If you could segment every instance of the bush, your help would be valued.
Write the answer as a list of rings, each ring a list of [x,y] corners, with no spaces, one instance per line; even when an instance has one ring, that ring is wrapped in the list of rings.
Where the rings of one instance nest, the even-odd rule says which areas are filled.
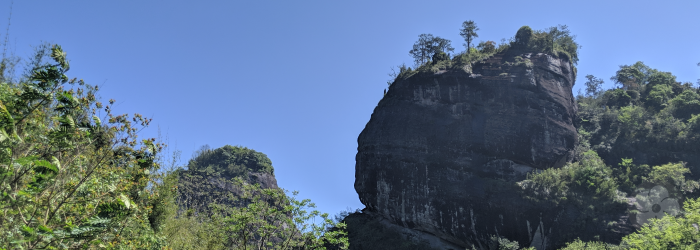
[[[658,84],[656,85],[650,85],[651,89],[647,95],[645,104],[649,107],[651,107],[656,110],[660,110],[667,106],[668,100],[673,96],[673,92],[671,86],[663,84]]]
[[[646,224],[636,232],[624,237],[621,245],[629,249],[700,249],[700,233],[697,226],[700,225],[700,199],[687,199],[683,206],[685,212],[681,217],[665,216],[659,219],[652,218],[648,224]]]
[[[477,45],[477,49],[482,53],[494,53],[496,50],[496,46],[495,42],[491,41],[488,41],[484,42],[482,41]]]
[[[204,171],[210,173],[217,173],[228,177],[241,176],[250,172],[257,173],[261,173],[274,174],[274,170],[268,157],[264,154],[245,147],[226,145],[215,150],[211,150],[206,146],[200,149],[195,157],[188,162],[188,170],[197,171]]]
[[[157,154],[162,150],[163,144],[155,143],[155,138],[137,140],[136,132],[149,124],[150,120],[138,114],[131,118],[127,115],[112,115],[110,106],[101,104],[96,98],[97,86],[92,86],[74,78],[70,80],[66,74],[70,67],[64,51],[57,45],[40,47],[48,50],[38,52],[29,76],[16,82],[0,82],[0,214],[0,246],[21,249],[105,248],[160,249],[165,243],[163,238],[155,234],[162,222],[161,212],[152,208],[159,198],[158,187],[161,182]],[[105,109],[106,115],[100,119],[95,112]],[[53,63],[43,62],[44,57],[50,55]]]
[[[598,201],[595,203],[602,203],[603,207],[617,202],[616,197],[617,184],[612,177],[612,169],[605,165],[598,155],[593,151],[585,152],[580,162],[572,163],[558,169],[552,168],[528,176],[527,180],[519,183],[525,190],[526,197],[538,201],[548,201],[557,205],[562,202],[572,202],[577,205],[583,205],[588,206],[590,201]]]
[[[673,110],[673,115],[678,118],[685,120],[691,119],[692,115],[700,113],[700,96],[695,91],[691,89],[687,89],[677,96],[669,101]]]
[[[603,242],[594,241],[592,242],[586,242],[582,241],[579,239],[576,240],[568,243],[567,242],[565,247],[560,249],[561,250],[622,250],[627,248],[623,247],[616,245]]]
[[[434,54],[433,53],[432,59],[432,63],[435,64],[439,62],[448,60],[450,59],[448,55],[445,53],[441,51],[439,51]]]
[[[616,89],[614,90],[607,91],[603,94],[603,98],[607,106],[616,107],[624,107],[630,105],[632,98],[625,90],[621,89]]]

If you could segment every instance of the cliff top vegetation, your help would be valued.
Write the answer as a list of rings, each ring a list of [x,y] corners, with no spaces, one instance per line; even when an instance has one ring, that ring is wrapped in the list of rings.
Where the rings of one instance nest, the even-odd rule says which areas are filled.
[[[472,64],[488,58],[498,53],[503,53],[514,57],[526,53],[545,53],[565,59],[575,67],[578,62],[578,53],[581,47],[576,41],[576,36],[572,34],[567,25],[554,26],[543,30],[534,30],[527,26],[523,26],[516,32],[515,36],[508,39],[502,39],[498,45],[493,41],[481,41],[475,47],[471,46],[473,39],[478,37],[478,28],[474,21],[469,20],[463,23],[460,33],[464,38],[466,50],[453,55],[449,53],[455,51],[451,45],[451,41],[431,34],[421,34],[409,52],[414,59],[414,69],[404,64],[398,66],[398,72],[395,70],[389,74],[392,78],[387,82],[389,86],[399,79],[405,79],[419,72],[430,72],[434,73],[443,70],[461,69],[470,72]],[[522,59],[518,62],[516,57],[516,63],[527,63]]]

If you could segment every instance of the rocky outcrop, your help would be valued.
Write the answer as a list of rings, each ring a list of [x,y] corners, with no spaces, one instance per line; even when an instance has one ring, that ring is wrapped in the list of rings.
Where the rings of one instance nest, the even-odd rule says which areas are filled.
[[[181,209],[192,209],[196,211],[208,211],[211,204],[245,205],[246,201],[237,200],[242,195],[244,183],[254,185],[258,185],[263,189],[279,189],[270,159],[264,154],[244,147],[227,145],[220,148],[212,150],[206,146],[199,150],[188,164],[186,170],[179,170],[178,203]]]
[[[542,249],[558,244],[564,229],[561,222],[566,220],[567,212],[530,203],[517,194],[515,183],[524,179],[527,174],[538,169],[557,168],[572,160],[572,151],[577,142],[577,133],[573,123],[576,111],[572,89],[576,77],[570,61],[550,55],[529,53],[517,55],[499,54],[473,66],[470,73],[463,69],[419,73],[393,83],[389,91],[379,103],[358,139],[355,188],[367,210],[399,226],[432,234],[452,244],[463,247],[479,246],[495,235],[518,241],[521,246],[535,246]]]

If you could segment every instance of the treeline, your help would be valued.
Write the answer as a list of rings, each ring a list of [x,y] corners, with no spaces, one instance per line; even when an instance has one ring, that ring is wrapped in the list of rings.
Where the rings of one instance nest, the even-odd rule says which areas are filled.
[[[568,60],[572,65],[575,73],[578,60],[578,53],[581,46],[575,41],[576,36],[572,34],[567,25],[560,25],[541,30],[534,30],[527,26],[521,27],[514,36],[508,39],[501,39],[500,44],[493,41],[480,41],[476,46],[472,46],[475,38],[479,37],[478,33],[479,29],[474,21],[468,20],[463,23],[459,31],[464,40],[466,50],[455,54],[450,54],[455,50],[452,46],[450,40],[429,34],[420,34],[409,53],[414,59],[414,69],[403,64],[398,66],[398,71],[394,68],[387,83],[390,87],[396,80],[405,79],[419,72],[430,72],[434,73],[443,70],[463,70],[467,73],[471,73],[472,64],[485,59],[497,53],[506,53],[516,56],[525,53],[548,53]],[[516,57],[516,63],[520,63]]]
[[[66,54],[58,45],[43,44],[37,48],[34,56],[24,63],[26,71],[17,77],[15,72],[20,58],[6,57],[0,61],[0,249],[286,249],[347,249],[344,224],[332,221],[327,215],[314,210],[314,205],[308,200],[298,200],[277,187],[262,187],[251,179],[257,173],[272,174],[272,168],[266,156],[248,149],[228,146],[219,151],[205,152],[188,163],[188,170],[167,162],[163,155],[166,145],[155,138],[139,139],[137,133],[153,121],[137,113],[133,115],[112,113],[113,99],[103,104],[95,95],[100,88],[66,75],[70,67]],[[196,191],[204,182],[191,182],[217,176],[217,186],[234,186],[237,192],[220,195],[217,199],[187,200]],[[226,169],[211,169],[221,165]],[[316,217],[321,223],[312,223]]]

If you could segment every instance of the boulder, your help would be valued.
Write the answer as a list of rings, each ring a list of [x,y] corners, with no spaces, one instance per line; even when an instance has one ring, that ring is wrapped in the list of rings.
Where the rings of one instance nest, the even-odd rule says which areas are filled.
[[[572,90],[575,79],[575,70],[567,59],[541,53],[529,53],[514,55],[502,53],[468,67],[436,72],[420,72],[395,81],[375,109],[370,120],[358,138],[355,188],[361,201],[369,212],[402,227],[434,235],[445,241],[460,247],[482,247],[493,236],[500,236],[516,241],[522,246],[534,246],[542,250],[561,243],[563,226],[558,221],[564,221],[567,212],[558,208],[544,207],[527,201],[519,195],[517,182],[525,179],[528,173],[543,169],[560,167],[573,159],[573,150],[578,138],[573,122],[576,115],[576,106]]]

